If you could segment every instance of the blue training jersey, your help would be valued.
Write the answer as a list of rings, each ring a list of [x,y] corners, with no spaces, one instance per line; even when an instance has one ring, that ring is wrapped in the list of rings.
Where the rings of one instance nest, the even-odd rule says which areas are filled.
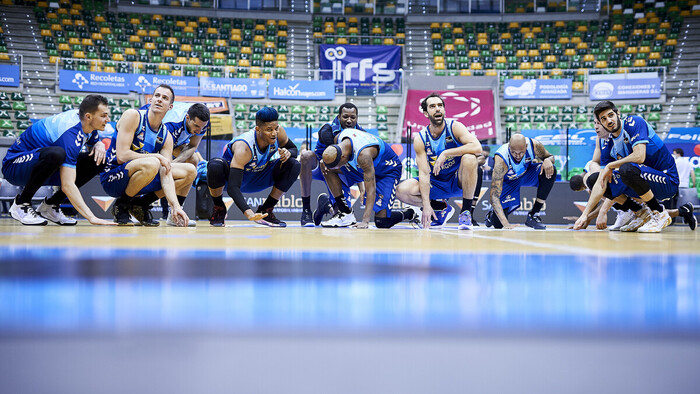
[[[332,132],[334,137],[343,131],[341,126],[340,121],[337,115],[332,122],[324,124],[321,129],[326,128],[330,128]],[[322,160],[322,156],[324,151],[327,147],[327,145],[323,143],[318,139],[314,151],[318,160]],[[359,124],[356,124],[354,128],[358,130],[365,131]],[[320,135],[320,129],[319,133]]]
[[[55,146],[63,148],[66,152],[66,156],[62,166],[75,168],[78,156],[84,145],[93,146],[99,139],[98,131],[96,130],[87,135],[83,132],[82,127],[78,113],[78,110],[71,110],[42,119],[33,124],[20,135],[8,151],[5,160],[11,160],[29,151],[41,148]]]
[[[230,163],[233,158],[233,144],[238,141],[244,141],[252,153],[251,159],[244,167],[244,172],[259,172],[264,170],[268,164],[274,161],[273,157],[279,151],[279,144],[278,140],[275,140],[274,144],[269,145],[265,151],[262,151],[258,146],[256,140],[256,132],[254,128],[233,139],[228,143],[224,152],[223,159]]]
[[[436,161],[439,156],[443,151],[464,145],[454,137],[452,129],[454,123],[454,119],[445,119],[443,131],[435,140],[432,136],[427,125],[419,134],[420,138],[422,139],[430,168],[430,173],[433,174],[433,168]],[[451,179],[459,168],[461,157],[450,157],[446,159],[438,176],[430,175],[434,178],[443,179]]]
[[[196,135],[201,136],[205,135],[210,126],[210,121],[208,121],[200,133],[191,133],[186,130],[186,116],[189,109],[194,103],[175,102],[172,109],[167,112],[163,120],[163,122],[173,137],[173,147],[175,148],[189,144],[191,137]],[[150,103],[140,108],[143,109],[149,109]]]
[[[634,146],[638,144],[646,144],[646,157],[642,164],[660,171],[667,171],[670,175],[675,173],[677,179],[677,170],[675,165],[675,161],[663,142],[650,125],[642,118],[636,115],[628,116],[622,121],[623,125],[619,136],[615,138],[611,135],[606,139],[600,139],[601,159],[601,168],[609,163],[628,156],[633,153]]]
[[[138,112],[140,116],[138,125],[131,144],[131,150],[138,153],[157,153],[161,151],[169,135],[169,133],[163,121],[157,131],[153,130],[148,121],[148,109],[139,109]],[[120,165],[117,158],[116,148],[119,131],[117,126],[111,140],[109,150],[107,151],[105,173]]]
[[[533,160],[536,158],[534,152],[534,144],[531,138],[525,137],[527,148],[525,154],[519,163],[514,160],[509,149],[509,144],[504,144],[497,150],[495,154],[501,157],[504,161],[508,169],[504,176],[504,180],[514,180],[520,178],[530,167],[534,165]]]

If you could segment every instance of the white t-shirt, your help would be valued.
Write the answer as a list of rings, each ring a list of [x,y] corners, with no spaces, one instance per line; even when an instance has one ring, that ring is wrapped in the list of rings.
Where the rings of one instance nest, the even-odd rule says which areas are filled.
[[[679,157],[675,159],[675,161],[679,176],[679,188],[689,188],[689,180],[691,171],[693,171],[693,168],[689,161],[689,159],[685,157]]]

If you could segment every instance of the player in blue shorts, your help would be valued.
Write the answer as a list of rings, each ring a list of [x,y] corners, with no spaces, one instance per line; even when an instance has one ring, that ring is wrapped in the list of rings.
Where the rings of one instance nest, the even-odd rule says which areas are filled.
[[[398,185],[397,198],[407,204],[422,207],[421,225],[424,229],[442,226],[454,213],[454,209],[446,201],[451,197],[462,196],[463,204],[459,219],[459,229],[469,229],[472,225],[473,202],[478,175],[478,156],[482,151],[481,145],[476,137],[460,122],[444,118],[445,111],[444,100],[436,93],[431,93],[420,103],[424,114],[430,121],[430,125],[415,135],[413,143],[419,172],[419,177],[405,180]]]
[[[199,103],[194,103],[175,102],[172,109],[167,112],[163,120],[165,126],[171,134],[173,138],[173,163],[191,163],[197,168],[197,175],[193,184],[196,186],[200,180],[206,179],[206,169],[207,163],[198,151],[198,147],[203,137],[207,132],[210,126],[210,112],[206,105]],[[172,216],[168,214],[166,221],[167,225],[176,226],[172,220]],[[167,202],[162,199],[161,203],[166,210],[167,208]],[[188,223],[193,228],[196,224],[195,220]],[[150,103],[140,108],[143,109],[149,109]]]
[[[78,110],[71,110],[38,121],[21,134],[9,149],[2,163],[2,171],[5,178],[11,183],[17,186],[24,186],[23,190],[15,199],[10,209],[10,213],[13,218],[26,225],[46,225],[48,220],[60,225],[74,225],[78,222],[65,216],[59,208],[61,202],[67,197],[76,210],[92,224],[104,225],[113,223],[96,217],[84,202],[79,189],[103,169],[105,157],[105,146],[99,139],[98,131],[103,131],[109,120],[108,100],[100,95],[87,95],[82,102]],[[42,185],[61,186],[61,190],[43,201],[35,211],[31,204],[32,198]],[[83,146],[87,146],[87,152],[81,152]]]
[[[333,196],[329,197],[326,193],[321,193],[318,197],[316,211],[312,214],[310,203],[311,183],[313,179],[325,181],[324,172],[328,170],[321,163],[322,155],[327,146],[334,144],[335,137],[343,130],[350,128],[365,131],[357,122],[359,116],[357,107],[351,103],[344,103],[338,109],[338,114],[332,122],[325,124],[319,129],[317,143],[313,151],[309,150],[302,150],[300,157],[301,168],[300,183],[303,208],[301,219],[301,225],[305,227],[319,225],[325,215],[331,213],[331,204],[336,205]],[[349,196],[349,186],[343,185],[344,196]],[[335,173],[341,174],[340,170]]]
[[[602,101],[595,106],[594,114],[607,136],[599,139],[601,172],[590,176],[589,181],[594,183],[587,205],[573,229],[584,229],[585,217],[603,196],[612,199],[623,205],[630,197],[638,197],[648,206],[634,219],[620,230],[624,231],[659,232],[671,223],[672,219],[659,200],[671,198],[678,193],[679,178],[674,159],[654,130],[643,118],[633,115],[621,118],[618,110],[612,101]]]
[[[223,189],[227,184],[227,192],[237,206],[250,221],[273,227],[286,227],[286,223],[277,219],[273,213],[273,209],[282,196],[296,180],[300,172],[300,163],[296,160],[297,146],[288,138],[284,129],[278,125],[278,113],[274,108],[263,107],[256,114],[256,124],[255,128],[236,137],[226,146],[223,157],[210,160],[208,167],[208,185],[215,206],[210,221],[212,226],[224,226],[226,215],[226,208],[222,197]],[[242,192],[257,192],[269,187],[273,187],[266,201],[253,212],[246,202]]]
[[[107,155],[107,164],[104,172],[100,175],[103,188],[108,195],[117,198],[112,210],[115,222],[120,225],[131,225],[130,214],[143,226],[158,226],[159,222],[153,219],[150,209],[151,204],[161,197],[165,196],[172,209],[172,220],[180,226],[188,226],[189,220],[181,205],[187,195],[196,175],[196,168],[190,163],[172,163],[173,138],[163,123],[164,117],[171,107],[175,96],[171,87],[167,85],[159,85],[154,91],[149,108],[142,110],[130,109],[125,112],[117,124]]]
[[[398,157],[388,144],[376,136],[366,132],[354,129],[344,129],[337,137],[337,143],[326,148],[322,156],[323,162],[328,169],[341,169],[345,177],[343,181],[337,172],[329,171],[324,175],[329,188],[335,198],[338,211],[328,221],[322,222],[322,227],[346,227],[355,224],[357,228],[363,229],[368,228],[369,221],[373,212],[375,217],[374,221],[377,228],[389,228],[402,221],[414,219],[415,213],[411,208],[403,211],[391,210],[395,199],[396,188],[401,176],[402,166]],[[343,182],[347,182],[345,186],[350,185],[364,181],[366,196],[365,210],[361,222],[356,224],[352,210],[346,203],[343,193]]]
[[[537,195],[532,207],[527,216],[525,225],[540,231],[546,229],[538,214],[545,202],[554,184],[556,177],[556,170],[554,166],[554,156],[538,141],[525,137],[521,134],[515,134],[508,143],[501,146],[496,152],[490,192],[490,201],[492,206],[485,218],[485,223],[487,227],[510,229],[517,226],[508,222],[507,216],[520,207],[520,188],[524,186],[532,186],[537,187]]]

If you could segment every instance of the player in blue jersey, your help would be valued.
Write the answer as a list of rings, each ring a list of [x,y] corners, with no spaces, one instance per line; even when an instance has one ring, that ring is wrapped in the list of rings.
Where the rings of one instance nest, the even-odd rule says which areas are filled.
[[[191,163],[197,168],[197,175],[194,182],[194,186],[206,178],[206,171],[207,163],[198,151],[198,147],[203,137],[207,132],[210,126],[210,112],[206,105],[199,103],[194,103],[175,102],[172,109],[167,112],[163,120],[165,126],[171,134],[173,138],[173,163]],[[175,226],[172,217],[169,213],[166,220],[167,225]],[[167,201],[161,198],[161,203],[166,211],[167,209]],[[189,226],[196,226],[196,221],[190,221]],[[150,103],[140,108],[143,109],[149,109]]]
[[[310,226],[319,225],[325,215],[333,212],[331,206],[336,204],[334,198],[322,192],[318,197],[316,211],[312,214],[310,203],[311,184],[313,179],[320,180],[325,182],[324,173],[328,171],[322,163],[322,155],[327,146],[334,144],[335,137],[342,131],[349,128],[365,131],[357,122],[359,116],[357,107],[351,103],[344,103],[338,109],[338,114],[332,122],[325,124],[319,129],[317,143],[313,151],[309,150],[302,150],[300,154],[301,171],[300,182],[302,202],[303,206],[301,220],[301,226]],[[349,187],[343,183],[344,196],[349,196]],[[341,174],[340,170],[335,172]]]
[[[84,202],[79,189],[103,169],[105,157],[105,146],[99,139],[98,131],[104,130],[109,120],[108,100],[101,95],[87,95],[82,102],[78,110],[72,110],[40,120],[21,134],[9,149],[2,163],[2,171],[5,178],[12,184],[24,187],[23,191],[16,197],[10,211],[11,217],[27,225],[47,225],[47,219],[60,225],[76,225],[76,220],[64,216],[59,207],[60,203],[67,197],[76,210],[92,224],[113,224],[95,216]],[[35,211],[31,204],[31,199],[42,185],[61,185],[61,190],[43,201]],[[87,152],[81,152],[83,146],[87,146]]]
[[[631,198],[639,198],[647,205],[631,222],[621,228],[622,231],[659,232],[671,223],[671,217],[658,200],[671,198],[678,193],[679,178],[674,159],[654,130],[643,118],[635,115],[628,116],[623,120],[614,104],[610,101],[602,101],[595,106],[594,113],[596,120],[602,127],[599,145],[601,172],[588,178],[594,182],[586,208],[573,228],[584,229],[585,217],[603,196],[622,204]]]
[[[288,191],[299,175],[301,166],[297,159],[297,147],[287,136],[286,132],[278,123],[278,113],[274,108],[263,107],[256,114],[256,124],[255,128],[232,139],[226,147],[223,157],[210,160],[208,167],[208,185],[214,204],[214,209],[209,223],[213,226],[224,226],[227,211],[222,196],[226,184],[228,194],[247,219],[256,223],[273,227],[286,227],[286,223],[276,218],[273,212],[275,206],[284,193]],[[242,192],[257,192],[272,186],[270,194],[264,202],[255,212],[249,207]]]
[[[173,138],[163,123],[163,118],[171,108],[175,94],[169,85],[159,85],[154,91],[149,108],[144,110],[131,109],[126,111],[118,122],[107,156],[107,164],[104,172],[100,175],[102,185],[106,193],[117,198],[112,211],[115,221],[121,225],[131,225],[130,214],[143,226],[158,226],[159,222],[153,219],[150,209],[151,204],[161,197],[165,196],[172,209],[172,219],[178,226],[188,226],[189,220],[181,205],[187,195],[196,175],[196,168],[190,163],[172,163]]]
[[[354,129],[346,129],[336,136],[337,143],[326,148],[323,153],[322,160],[326,167],[331,170],[341,170],[344,176],[343,180],[335,171],[328,171],[325,175],[326,182],[336,201],[338,210],[332,218],[322,223],[323,227],[346,227],[355,224],[357,228],[367,228],[373,211],[375,216],[375,225],[379,228],[389,228],[404,220],[412,220],[416,213],[411,209],[400,211],[391,209],[395,199],[396,188],[401,176],[402,166],[398,157],[388,144],[376,136],[366,132]],[[356,223],[351,208],[347,206],[343,193],[343,181],[347,186],[364,181],[365,186],[366,200],[364,213],[361,222]]]
[[[501,146],[496,152],[490,193],[490,201],[492,206],[485,218],[485,223],[487,227],[510,229],[517,226],[508,222],[507,216],[520,207],[520,188],[524,186],[532,186],[537,187],[537,195],[532,207],[527,216],[525,225],[534,229],[541,230],[546,229],[538,214],[545,202],[554,184],[556,177],[556,170],[554,166],[554,156],[550,154],[540,142],[526,137],[521,134],[515,134],[508,143]]]
[[[445,111],[444,100],[436,93],[431,93],[420,103],[425,116],[430,120],[430,125],[414,136],[413,142],[419,173],[418,177],[405,180],[398,185],[397,194],[399,200],[410,205],[422,207],[421,226],[425,228],[442,226],[454,214],[454,210],[447,201],[451,197],[462,196],[463,202],[459,220],[459,229],[469,229],[472,225],[473,204],[478,175],[478,156],[482,151],[481,145],[476,137],[460,122],[444,118]]]

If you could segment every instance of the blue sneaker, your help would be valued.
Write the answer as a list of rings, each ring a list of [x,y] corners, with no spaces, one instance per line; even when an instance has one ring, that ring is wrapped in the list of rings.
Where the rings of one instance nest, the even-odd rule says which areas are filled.
[[[449,221],[449,220],[454,214],[455,210],[451,205],[447,204],[447,208],[439,211],[435,211],[436,217],[437,215],[437,220],[433,220],[431,223],[431,227],[440,227],[444,224]]]
[[[458,229],[461,230],[470,230],[472,225],[472,218],[470,212],[466,210],[459,214],[459,222]]]

